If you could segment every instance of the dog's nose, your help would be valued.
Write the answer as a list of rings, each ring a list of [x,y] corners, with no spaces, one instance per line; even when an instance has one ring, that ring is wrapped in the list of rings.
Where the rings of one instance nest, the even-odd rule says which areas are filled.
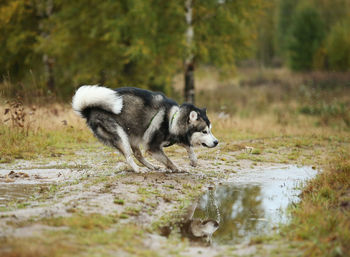
[[[215,140],[214,143],[215,146],[217,146],[219,142],[217,141],[219,140]]]

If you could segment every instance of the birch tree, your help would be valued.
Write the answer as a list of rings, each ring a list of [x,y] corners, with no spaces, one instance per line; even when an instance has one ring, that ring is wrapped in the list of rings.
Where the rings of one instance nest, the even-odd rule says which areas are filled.
[[[185,34],[186,42],[185,46],[184,71],[184,98],[186,102],[195,103],[195,69],[200,64],[212,65],[224,72],[230,72],[234,69],[236,61],[248,56],[252,51],[256,36],[255,23],[263,2],[259,0],[201,0],[184,0],[186,29]]]
[[[193,41],[194,37],[194,33],[192,21],[193,14],[192,11],[192,7],[193,1],[191,0],[186,0],[185,2],[185,6],[186,14],[185,12],[186,24],[187,28],[186,29],[186,55],[184,65],[184,70],[185,68],[184,75],[185,84],[184,91],[184,95],[185,101],[189,103],[193,103],[195,102],[194,79],[194,55],[193,51],[194,51]]]
[[[36,13],[38,18],[39,16],[39,22],[38,27],[40,32],[39,36],[45,40],[45,39],[49,38],[51,33],[45,22],[46,21],[52,16],[53,12],[54,5],[53,4],[53,0],[36,0],[34,1],[36,8]],[[55,87],[54,66],[55,60],[45,52],[43,52],[42,55],[42,60],[44,68],[44,76],[46,81],[46,85],[48,89],[52,92],[55,91]]]

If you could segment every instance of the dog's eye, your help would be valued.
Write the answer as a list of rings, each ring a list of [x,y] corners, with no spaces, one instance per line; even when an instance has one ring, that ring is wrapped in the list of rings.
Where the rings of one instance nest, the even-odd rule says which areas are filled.
[[[203,134],[207,134],[208,132],[205,130],[202,131]]]

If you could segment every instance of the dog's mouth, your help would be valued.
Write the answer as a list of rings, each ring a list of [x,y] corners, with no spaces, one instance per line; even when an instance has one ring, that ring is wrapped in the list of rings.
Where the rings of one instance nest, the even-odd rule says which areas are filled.
[[[202,146],[209,148],[213,148],[216,147],[217,144],[213,144],[215,145],[210,146],[204,143],[202,143]]]

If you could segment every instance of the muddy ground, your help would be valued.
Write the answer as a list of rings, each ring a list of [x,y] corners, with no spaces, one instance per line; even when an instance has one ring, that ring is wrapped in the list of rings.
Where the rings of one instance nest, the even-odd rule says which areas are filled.
[[[142,173],[134,174],[125,164],[119,154],[97,143],[89,149],[79,151],[67,156],[56,156],[28,161],[19,160],[11,164],[0,164],[0,188],[2,195],[0,199],[0,239],[3,245],[0,250],[4,256],[17,253],[18,256],[25,256],[28,251],[17,242],[23,242],[24,247],[33,240],[39,244],[50,244],[50,237],[54,241],[69,238],[75,247],[64,245],[63,252],[57,255],[108,256],[146,256],[155,254],[159,256],[219,256],[264,255],[281,249],[285,243],[272,240],[273,235],[268,235],[263,244],[258,240],[232,245],[211,245],[205,240],[190,241],[182,236],[176,223],[185,217],[189,207],[203,192],[233,177],[239,179],[240,174],[245,174],[250,171],[258,171],[267,168],[284,166],[288,163],[303,163],[308,164],[318,162],[311,157],[314,150],[305,148],[300,158],[293,160],[287,158],[291,152],[284,146],[262,151],[254,146],[260,145],[259,140],[223,144],[213,149],[197,149],[199,160],[198,167],[191,167],[184,149],[173,147],[167,153],[174,162],[188,172],[181,173],[170,173],[163,169],[152,171],[142,168]],[[103,220],[105,216],[113,219],[100,227],[99,233],[103,233],[106,238],[106,242],[95,241],[81,242],[81,237],[70,232],[78,226],[84,231],[90,231],[90,225],[69,223],[73,219],[94,218],[91,229],[95,231],[95,217]],[[135,244],[125,248],[130,238],[125,236],[126,230],[131,230],[131,238],[136,237]],[[121,238],[118,244],[108,240],[108,234],[114,233]],[[46,245],[52,255],[52,247]],[[31,251],[35,253],[38,249],[34,247]],[[293,249],[286,250],[293,255]],[[44,256],[47,252],[40,250]],[[318,146],[320,152],[323,147]],[[116,250],[114,246],[119,244]],[[135,247],[141,249],[136,251]],[[93,231],[91,237],[95,235]]]

